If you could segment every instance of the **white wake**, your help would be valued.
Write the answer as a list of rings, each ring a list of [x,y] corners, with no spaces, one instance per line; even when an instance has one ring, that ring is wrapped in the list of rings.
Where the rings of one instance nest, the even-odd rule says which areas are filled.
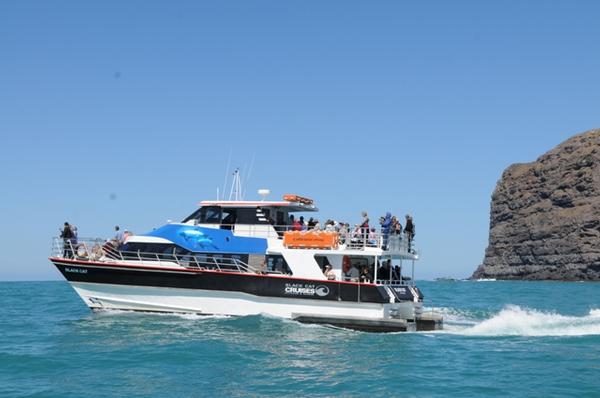
[[[458,334],[470,336],[571,336],[600,335],[600,309],[592,309],[586,316],[570,316],[524,308],[514,305],[507,305],[500,312],[488,319],[482,321],[478,321],[463,314],[458,314],[450,310],[444,311],[446,333]]]

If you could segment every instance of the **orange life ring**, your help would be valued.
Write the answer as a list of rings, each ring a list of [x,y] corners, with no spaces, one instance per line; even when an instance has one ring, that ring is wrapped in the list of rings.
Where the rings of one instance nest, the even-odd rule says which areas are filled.
[[[349,257],[348,256],[344,256],[343,259],[343,266],[342,268],[344,273],[348,273],[350,271],[351,267],[351,262]]]

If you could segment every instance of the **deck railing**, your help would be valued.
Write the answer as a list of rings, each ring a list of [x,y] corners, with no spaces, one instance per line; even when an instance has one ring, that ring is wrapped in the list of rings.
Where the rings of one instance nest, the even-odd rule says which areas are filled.
[[[114,262],[125,261],[143,265],[179,266],[189,268],[246,273],[259,273],[263,271],[236,258],[221,256],[217,254],[210,255],[179,254],[173,251],[158,253],[122,250],[114,240],[109,241],[99,238],[86,238],[66,240],[59,238],[53,238],[51,257],[104,262]]]
[[[351,250],[363,250],[369,248],[376,248],[391,252],[398,252],[407,254],[418,255],[418,251],[415,246],[414,241],[414,236],[411,240],[406,233],[397,234],[393,232],[384,232],[382,228],[374,231],[364,229],[360,227],[354,230],[348,230],[345,228],[320,228],[319,231],[326,232],[335,232],[339,234],[339,241],[342,250],[346,249]],[[229,229],[241,236],[283,239],[285,232],[292,231],[297,231],[292,225],[252,224],[214,224],[221,229]],[[314,232],[315,228],[306,228],[301,231]]]

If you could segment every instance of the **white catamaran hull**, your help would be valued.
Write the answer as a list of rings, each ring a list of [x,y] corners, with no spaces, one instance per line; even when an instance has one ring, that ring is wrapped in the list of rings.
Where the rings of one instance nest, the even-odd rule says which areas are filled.
[[[173,288],[77,282],[69,282],[85,303],[93,310],[108,310],[112,309],[140,311],[208,314],[241,316],[263,314],[286,318],[290,318],[298,314],[316,314],[326,316],[337,316],[375,318],[389,318],[392,314],[393,318],[412,319],[421,312],[422,303],[416,302],[386,303],[387,304],[335,301],[312,300],[277,297],[262,297],[240,292]]]

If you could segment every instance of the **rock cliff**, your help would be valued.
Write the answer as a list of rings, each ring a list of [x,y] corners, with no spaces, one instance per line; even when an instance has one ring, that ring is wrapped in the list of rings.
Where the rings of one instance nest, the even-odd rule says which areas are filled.
[[[490,221],[489,245],[486,250],[484,259],[471,278],[521,279],[530,280],[600,280],[600,129],[594,129],[569,139],[531,163],[512,165],[505,170],[492,195]]]

